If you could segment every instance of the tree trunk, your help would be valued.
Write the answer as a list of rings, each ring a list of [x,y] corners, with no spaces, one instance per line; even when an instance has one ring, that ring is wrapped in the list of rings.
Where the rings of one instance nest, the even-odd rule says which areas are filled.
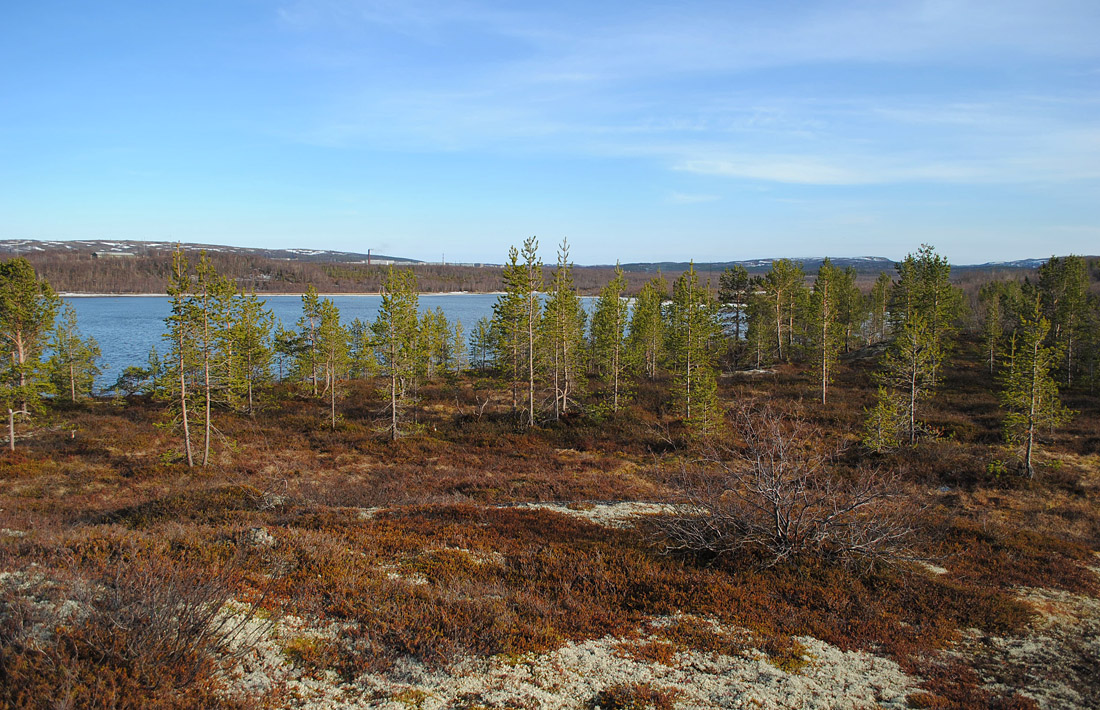
[[[14,421],[15,411],[10,407],[8,408],[9,420],[8,424],[9,438],[9,450],[14,453],[15,449],[15,436]]]
[[[185,449],[188,466],[193,467],[193,458],[189,425],[187,407],[186,380],[184,349],[184,337],[183,332],[184,324],[180,323],[179,344],[180,399],[181,409],[181,416],[184,432]]]
[[[204,294],[203,311],[203,325],[204,331],[203,352],[204,374],[204,396],[205,402],[204,425],[204,449],[202,461],[202,467],[207,466],[209,458],[211,431],[211,394],[209,317],[208,304]]]
[[[529,364],[528,373],[529,377],[528,384],[528,426],[534,426],[534,322],[535,300],[536,296],[533,292],[529,297],[528,308],[528,328]]]

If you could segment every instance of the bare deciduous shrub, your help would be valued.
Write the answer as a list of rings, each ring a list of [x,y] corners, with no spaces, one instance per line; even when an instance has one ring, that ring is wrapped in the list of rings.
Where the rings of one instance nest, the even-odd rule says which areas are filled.
[[[822,432],[799,416],[784,414],[767,405],[745,407],[734,413],[734,430],[741,440],[739,447],[713,447],[698,465],[683,472],[678,481],[682,497],[681,513],[663,519],[660,526],[668,550],[723,555],[743,550],[762,552],[771,564],[803,554],[836,558],[849,562],[905,558],[906,543],[911,531],[904,505],[888,478],[875,471],[859,470],[846,477],[830,467],[840,450],[826,450]]]
[[[0,616],[7,620],[0,629],[0,705],[7,707],[203,707],[215,702],[228,706],[235,704],[214,694],[213,674],[219,661],[250,650],[257,628],[247,631],[256,606],[243,606],[238,613],[229,613],[231,565],[215,575],[195,568],[174,566],[164,558],[136,557],[110,560],[68,571],[59,569],[18,572],[5,585],[0,600]]]

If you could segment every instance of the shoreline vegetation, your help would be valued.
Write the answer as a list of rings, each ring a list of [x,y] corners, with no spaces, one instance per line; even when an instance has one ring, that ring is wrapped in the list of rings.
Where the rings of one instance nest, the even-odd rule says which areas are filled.
[[[927,244],[885,273],[866,275],[825,260],[815,274],[786,259],[757,274],[732,266],[710,280],[691,265],[681,274],[604,273],[589,316],[565,242],[548,268],[531,238],[494,271],[494,315],[462,329],[436,309],[420,313],[421,273],[390,265],[376,273],[382,305],[372,322],[342,320],[335,303],[309,284],[298,323],[276,328],[261,295],[223,273],[215,254],[174,252],[161,275],[171,305],[162,346],[128,368],[110,392],[92,393],[99,351],[42,273],[22,258],[0,262],[0,335],[7,348],[0,385],[7,435],[0,459],[0,706],[98,708],[736,708],[1086,708],[1100,704],[1100,405],[1100,262],[1079,257],[1052,258],[1033,271],[961,277]]]

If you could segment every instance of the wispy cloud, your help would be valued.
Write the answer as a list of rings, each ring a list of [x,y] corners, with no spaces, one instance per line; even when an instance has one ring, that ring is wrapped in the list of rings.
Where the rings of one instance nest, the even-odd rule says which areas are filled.
[[[688,205],[712,202],[718,201],[722,198],[718,195],[710,194],[699,194],[674,192],[669,195],[667,199],[671,204],[682,205]]]
[[[1092,178],[1100,157],[1089,136],[1096,125],[1095,101],[1085,90],[1028,97],[1015,85],[984,89],[953,83],[954,73],[981,75],[1000,63],[1072,61],[1093,66],[1100,53],[1094,32],[1100,25],[1100,5],[1063,0],[1041,3],[1007,0],[970,2],[938,0],[901,5],[873,2],[810,3],[796,16],[755,3],[714,4],[690,2],[671,7],[567,6],[531,10],[504,3],[421,0],[297,0],[280,10],[280,22],[304,45],[346,57],[331,91],[290,130],[301,140],[322,145],[421,151],[488,151],[606,156],[647,156],[676,171],[767,182],[822,185],[860,185],[899,182],[1001,182]],[[944,76],[934,87],[914,88],[889,80],[890,70],[908,71],[915,67]],[[826,76],[820,84],[800,78],[801,68]]]

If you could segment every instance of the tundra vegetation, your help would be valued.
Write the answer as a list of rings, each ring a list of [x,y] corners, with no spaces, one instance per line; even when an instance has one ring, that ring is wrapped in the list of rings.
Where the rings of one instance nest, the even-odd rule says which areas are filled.
[[[127,369],[113,391],[91,395],[97,351],[47,283],[21,258],[0,264],[0,397],[8,415],[8,452],[0,458],[0,707],[284,707],[298,692],[284,684],[244,685],[236,671],[285,618],[314,633],[280,639],[279,661],[315,683],[355,683],[402,672],[411,661],[439,670],[468,657],[520,663],[573,642],[615,637],[630,656],[669,665],[686,652],[767,658],[780,673],[797,674],[813,663],[799,637],[887,656],[914,679],[910,707],[1042,707],[1037,670],[1055,669],[1083,707],[1100,703],[1094,647],[1081,637],[1064,644],[1064,658],[1027,661],[1026,640],[1046,626],[1051,610],[1033,600],[1097,598],[1096,552],[1100,543],[1099,266],[1078,257],[1055,258],[1022,280],[956,283],[945,260],[925,245],[861,291],[853,274],[826,264],[815,275],[784,259],[761,277],[733,269],[712,284],[690,267],[670,284],[660,275],[632,287],[621,270],[612,273],[588,323],[564,241],[548,280],[532,238],[509,253],[492,318],[469,324],[470,339],[441,312],[419,312],[415,274],[395,267],[383,275],[383,305],[374,323],[342,322],[336,306],[309,287],[297,325],[276,324],[257,295],[242,292],[204,255],[175,254],[166,287],[171,303],[162,351]],[[680,690],[619,680],[597,688],[580,704],[603,707],[679,707]],[[650,503],[651,514],[604,525],[597,514],[610,503]],[[466,696],[440,700],[448,707],[498,707]],[[389,699],[415,705],[414,690],[396,683]],[[1022,648],[1006,662],[993,648]]]

